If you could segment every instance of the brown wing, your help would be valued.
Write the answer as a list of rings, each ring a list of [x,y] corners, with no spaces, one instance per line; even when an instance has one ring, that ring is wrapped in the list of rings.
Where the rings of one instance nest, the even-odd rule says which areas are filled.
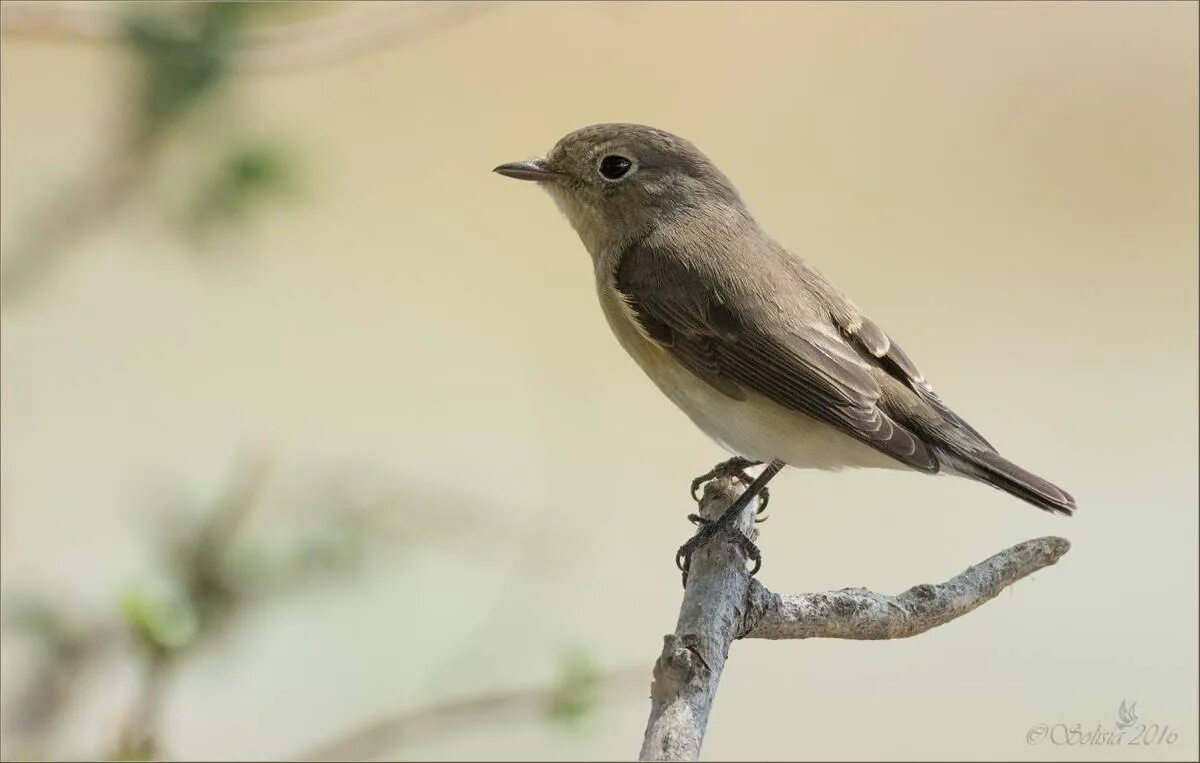
[[[994,452],[994,447],[978,432],[946,405],[903,350],[876,324],[864,316],[858,315],[852,320],[838,323],[840,327],[850,339],[856,342],[872,357],[878,360],[879,365],[895,378],[907,385],[924,402],[964,437],[969,444],[979,449]]]
[[[824,315],[824,320],[793,320],[745,285],[701,277],[679,254],[668,247],[641,245],[633,246],[624,253],[616,273],[615,286],[624,296],[647,335],[671,352],[685,367],[723,393],[740,399],[748,389],[828,424],[915,469],[936,473],[940,465],[930,449],[916,436],[878,407],[881,392],[866,362],[828,321],[828,314],[803,305],[814,316]],[[802,293],[783,284],[774,284],[778,293]]]

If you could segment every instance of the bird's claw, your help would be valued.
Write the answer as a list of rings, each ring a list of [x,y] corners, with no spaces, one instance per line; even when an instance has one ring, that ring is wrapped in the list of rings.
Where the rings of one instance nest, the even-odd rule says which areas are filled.
[[[691,483],[691,494],[696,503],[701,500],[703,487],[710,481],[723,477],[730,477],[738,480],[748,487],[754,481],[744,470],[749,467],[763,463],[742,457],[734,457],[713,467],[710,471],[694,479]],[[766,508],[769,501],[769,490],[765,485],[758,494],[759,502],[756,513],[761,514]]]
[[[762,564],[761,553],[753,541],[731,524],[708,520],[694,514],[687,518],[701,528],[691,539],[678,549],[676,556],[676,563],[682,574],[682,579],[685,587],[694,553],[719,534],[727,536],[728,540],[738,547],[753,565],[748,574],[752,576],[758,572]]]

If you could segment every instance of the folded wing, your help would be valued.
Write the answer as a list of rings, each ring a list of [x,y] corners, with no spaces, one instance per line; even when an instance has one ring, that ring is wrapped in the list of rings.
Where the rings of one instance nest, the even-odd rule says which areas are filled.
[[[646,335],[671,352],[680,363],[715,388],[732,397],[741,399],[748,389],[827,424],[913,468],[936,473],[940,464],[931,449],[909,429],[892,419],[878,404],[882,392],[863,357],[828,320],[796,320],[796,314],[781,310],[753,288],[752,282],[738,282],[732,273],[723,281],[710,274],[705,277],[688,265],[688,260],[668,247],[641,244],[626,250],[616,271],[614,285],[623,294]],[[777,293],[789,293],[785,285],[775,284]]]

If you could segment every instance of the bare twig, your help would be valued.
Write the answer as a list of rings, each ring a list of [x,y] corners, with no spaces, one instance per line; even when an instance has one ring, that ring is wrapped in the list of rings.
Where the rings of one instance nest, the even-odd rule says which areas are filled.
[[[71,246],[106,222],[113,220],[145,180],[153,151],[142,152],[116,151],[76,185],[64,189],[48,206],[41,210],[23,239],[7,250],[0,269],[0,302],[6,306],[30,293],[54,270]]]
[[[860,588],[849,588],[831,592],[790,595],[775,595],[756,581],[751,582],[743,638],[782,639],[827,638],[874,640],[906,638],[920,634],[970,612],[993,598],[1012,583],[1055,562],[1070,549],[1070,543],[1063,538],[1050,536],[1026,541],[1002,551],[939,585],[921,584],[893,597]]]
[[[113,220],[141,192],[156,170],[166,123],[147,136],[139,134],[136,126],[86,175],[40,210],[29,229],[12,246],[7,244],[0,268],[0,305],[7,307],[33,294],[66,259],[74,245]],[[231,39],[228,68],[240,74],[293,73],[310,66],[327,64],[407,44],[466,21],[501,3],[463,2],[431,4],[389,3],[363,10],[338,11],[305,21],[250,26]],[[124,7],[114,3],[23,2],[0,5],[0,29],[6,39],[37,39],[73,43],[130,44]],[[181,120],[186,111],[176,108],[168,122]]]
[[[458,0],[431,4],[407,3],[380,3],[384,8],[337,10],[314,19],[262,26],[247,33],[236,62],[241,71],[252,73],[293,73],[304,68],[346,60],[402,45],[420,37],[452,27],[504,3]],[[120,43],[120,8],[112,4],[95,3],[24,2],[4,4],[2,20],[3,34],[11,38],[103,45]]]
[[[259,501],[272,464],[265,453],[245,450],[239,457],[225,491],[196,533],[182,558],[176,559],[179,578],[196,613],[196,636],[185,644],[170,648],[160,643],[144,643],[142,673],[137,693],[119,728],[112,756],[118,759],[153,759],[162,755],[160,735],[160,708],[178,665],[203,638],[208,638],[221,629],[226,620],[239,603],[240,596],[223,578],[222,567],[239,530]]]
[[[48,2],[44,0],[35,2],[7,3],[0,7],[0,28],[5,36],[35,39],[51,39],[81,43],[109,43],[118,41],[119,31],[112,22],[113,9],[99,3],[84,3]]]
[[[742,552],[731,543],[710,542],[693,555],[675,632],[664,637],[663,651],[655,664],[651,689],[651,711],[639,760],[693,760],[698,758],[710,710],[730,645],[742,628],[750,581]],[[700,516],[716,521],[744,490],[739,484],[727,478],[708,483],[700,508]],[[758,498],[750,502],[735,526],[753,540],[756,534],[753,521],[758,505]]]
[[[224,551],[232,542],[236,534],[257,504],[272,466],[272,458],[265,452],[251,449],[242,452],[239,456],[226,489],[216,505],[205,529],[206,540]]]
[[[56,734],[81,683],[95,663],[121,643],[125,634],[120,628],[109,624],[83,622],[69,615],[59,607],[37,600],[6,605],[4,626],[36,640],[42,648],[36,655],[30,679],[16,691],[16,696],[5,708],[1,735],[6,743],[6,759],[45,759],[45,742]]]
[[[545,713],[553,692],[553,687],[538,686],[532,688],[498,692],[453,701],[384,718],[309,750],[296,758],[301,761],[368,760],[381,756],[399,745],[442,734],[451,733],[484,721],[497,722],[526,719]],[[646,672],[644,667],[616,669],[598,677],[600,688],[604,692],[626,694],[631,688],[643,684]]]
[[[160,725],[161,705],[174,668],[174,660],[165,654],[158,654],[148,659],[142,667],[142,673],[137,692],[125,717],[119,725],[113,753],[113,757],[118,760],[150,760],[161,757]]]
[[[858,588],[830,592],[793,595],[775,595],[747,574],[744,555],[733,544],[716,542],[696,555],[685,592],[676,632],[665,637],[664,650],[655,667],[651,710],[641,751],[640,760],[697,760],[711,707],[730,644],[738,638],[795,639],[811,638],[888,639],[914,636],[970,612],[1019,579],[1056,562],[1071,547],[1064,538],[1046,537],[1018,543],[939,585],[919,585],[893,597]],[[743,487],[729,480],[718,480],[708,485],[701,506],[702,517],[715,518],[741,494]],[[750,507],[741,519],[741,530],[753,532]]]
[[[244,71],[251,73],[293,73],[305,68],[353,59],[379,51],[398,47],[418,39],[453,27],[502,4],[497,2],[458,1],[429,4],[401,3],[391,5],[385,12],[345,13],[333,20],[320,19],[255,30],[247,35],[247,43],[238,60]]]

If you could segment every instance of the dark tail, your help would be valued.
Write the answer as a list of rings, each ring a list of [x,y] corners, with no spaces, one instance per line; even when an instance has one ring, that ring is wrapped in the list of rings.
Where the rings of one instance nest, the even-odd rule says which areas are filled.
[[[1049,512],[1071,516],[1076,506],[1074,498],[1064,490],[1003,458],[994,452],[976,451],[966,453],[941,451],[941,454],[948,464],[961,473],[1011,494]]]

